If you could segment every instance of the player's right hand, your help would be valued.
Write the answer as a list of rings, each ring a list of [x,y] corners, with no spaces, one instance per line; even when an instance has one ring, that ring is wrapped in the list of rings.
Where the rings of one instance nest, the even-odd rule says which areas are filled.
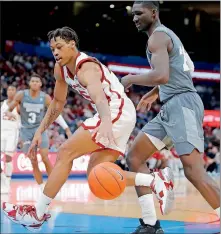
[[[95,138],[96,143],[100,143],[101,144],[105,147],[108,147],[110,145],[116,145],[116,144],[112,129],[112,123],[111,121],[106,122],[106,123],[102,121],[99,127],[98,127],[94,130],[92,134],[92,138]]]
[[[150,92],[149,92],[143,96],[138,104],[136,109],[139,111],[139,110],[144,111],[146,108],[148,112],[149,111],[151,107],[153,102],[155,102],[158,97],[158,95],[154,95]]]
[[[4,114],[3,119],[12,120],[10,121],[15,121],[16,119],[16,115],[9,111],[6,111]]]
[[[40,147],[42,140],[42,138],[41,133],[37,132],[36,132],[33,139],[28,151],[27,156],[32,160],[34,160],[37,156],[37,151],[38,147]]]

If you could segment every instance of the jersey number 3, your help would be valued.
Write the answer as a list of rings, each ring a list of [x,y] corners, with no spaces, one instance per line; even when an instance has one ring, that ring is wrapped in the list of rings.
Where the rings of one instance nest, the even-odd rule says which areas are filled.
[[[187,54],[183,46],[180,46],[180,55],[183,55],[184,59],[183,68],[184,71],[190,71],[190,68],[188,64],[188,59]]]
[[[31,112],[30,114],[29,112],[29,115],[28,122],[32,124],[36,122],[36,117],[37,119],[36,113]]]

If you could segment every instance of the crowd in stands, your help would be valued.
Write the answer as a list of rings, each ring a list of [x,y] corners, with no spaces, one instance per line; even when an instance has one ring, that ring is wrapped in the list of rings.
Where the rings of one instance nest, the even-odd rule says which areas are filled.
[[[0,66],[1,88],[1,102],[6,98],[6,90],[9,84],[12,84],[16,86],[18,91],[28,88],[29,77],[34,71],[43,77],[43,87],[41,89],[53,97],[53,89],[55,81],[53,75],[54,61],[36,57],[37,56],[30,56],[23,54],[8,54],[7,57],[0,56]],[[62,114],[73,133],[87,117],[92,117],[94,112],[89,103],[77,94],[70,90],[68,96],[66,105]],[[205,135],[205,153],[204,158],[206,169],[210,172],[219,171],[219,167],[220,161],[219,162],[220,140],[221,134],[220,129],[208,127],[204,127]],[[209,87],[202,84],[197,84],[196,87],[204,103],[205,109],[220,109],[219,92],[219,88]],[[149,121],[154,118],[161,108],[161,104],[158,101],[152,105],[151,111],[137,112],[137,123],[132,135],[131,136],[129,146],[141,128]],[[65,141],[66,137],[64,131],[56,124],[52,124],[48,132],[50,140],[50,152],[56,152],[60,144]],[[165,158],[168,160],[172,158],[177,158],[175,150],[170,151],[165,151],[155,154],[153,158],[154,160],[148,162],[150,166],[155,162],[155,164],[160,162],[159,166],[163,164]],[[129,95],[136,107],[143,93],[144,92],[135,92],[131,91]],[[119,161],[121,165],[126,167],[124,158],[120,158]]]

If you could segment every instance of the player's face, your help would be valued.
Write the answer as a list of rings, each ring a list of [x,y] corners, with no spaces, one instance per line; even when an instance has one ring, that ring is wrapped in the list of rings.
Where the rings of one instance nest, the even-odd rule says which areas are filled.
[[[41,89],[42,83],[40,79],[41,78],[36,77],[32,77],[29,83],[30,89],[34,91],[37,91]]]
[[[13,99],[16,93],[16,88],[11,86],[9,86],[7,90],[7,96],[9,99]]]
[[[60,66],[64,66],[66,65],[73,59],[75,51],[75,42],[73,41],[67,42],[61,38],[60,37],[56,37],[54,41],[54,39],[51,39],[50,44],[51,49],[54,57],[56,61]]]
[[[134,4],[132,9],[133,21],[134,22],[136,27],[137,27],[138,31],[147,31],[151,26],[154,21],[153,15],[153,11],[150,9],[146,7],[143,7],[142,4]]]

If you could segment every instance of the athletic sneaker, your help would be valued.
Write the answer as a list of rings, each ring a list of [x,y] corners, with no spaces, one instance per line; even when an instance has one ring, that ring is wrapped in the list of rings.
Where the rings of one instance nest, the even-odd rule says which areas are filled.
[[[9,219],[15,223],[19,224],[23,226],[30,231],[35,232],[40,230],[42,225],[46,221],[50,218],[50,214],[44,214],[44,216],[40,219],[37,217],[36,210],[35,206],[25,205],[14,205],[9,203],[3,202],[2,207],[2,209],[4,213]]]
[[[153,173],[151,174],[154,176],[154,180],[152,181],[151,186],[150,186],[152,190],[156,195],[157,199],[158,199],[160,204],[160,208],[162,215],[168,214],[172,209],[173,208],[174,198],[174,193],[173,189],[174,185],[174,178],[172,170],[168,167],[166,167],[166,168]]]
[[[164,234],[164,232],[160,225],[160,223],[158,219],[156,223],[154,226],[153,226],[143,223],[145,222],[141,219],[139,219],[140,223],[140,227],[139,225],[136,230],[132,233],[130,234]]]

